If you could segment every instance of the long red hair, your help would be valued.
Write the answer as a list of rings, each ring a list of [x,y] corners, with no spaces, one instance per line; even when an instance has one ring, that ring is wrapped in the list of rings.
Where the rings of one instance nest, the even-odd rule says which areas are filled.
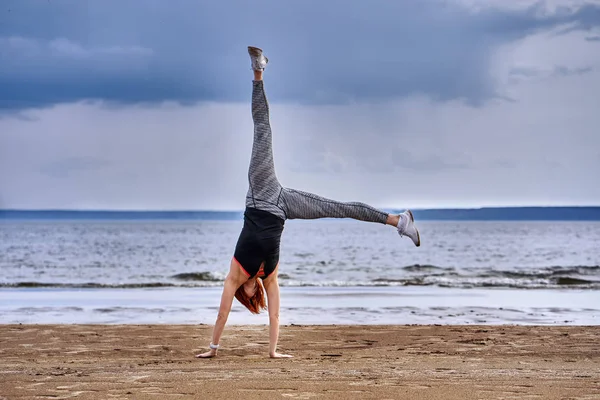
[[[262,279],[256,279],[257,283],[256,291],[252,297],[248,297],[244,289],[243,285],[238,288],[235,294],[235,298],[243,305],[253,314],[259,314],[262,310],[267,309],[262,281]]]

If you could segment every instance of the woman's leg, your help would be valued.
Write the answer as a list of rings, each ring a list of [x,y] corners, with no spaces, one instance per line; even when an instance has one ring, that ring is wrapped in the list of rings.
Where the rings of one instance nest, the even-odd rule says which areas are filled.
[[[350,218],[363,221],[394,225],[395,227],[398,222],[399,216],[390,214],[364,203],[358,202],[342,202],[325,198],[315,194],[288,188],[284,188],[282,197],[285,204],[286,212],[288,219],[308,219],[331,218]]]
[[[266,64],[266,59],[262,54],[262,50],[249,46],[249,53],[251,57],[254,76],[252,94],[252,116],[254,124],[254,135],[252,151],[248,175],[249,181],[249,188],[246,198],[246,206],[256,208],[270,212],[285,220],[285,215],[279,204],[279,199],[282,188],[277,178],[274,164],[272,144],[272,134],[269,117],[269,106],[264,89],[262,73]]]
[[[398,215],[390,214],[364,203],[358,202],[342,202],[325,198],[321,196],[314,194],[284,187],[281,197],[283,201],[286,215],[288,219],[308,219],[331,218],[349,218],[362,221],[380,223],[390,225],[396,227],[400,236],[408,236],[416,246],[420,246],[420,236],[418,231],[414,225],[414,218],[412,212],[408,210]]]

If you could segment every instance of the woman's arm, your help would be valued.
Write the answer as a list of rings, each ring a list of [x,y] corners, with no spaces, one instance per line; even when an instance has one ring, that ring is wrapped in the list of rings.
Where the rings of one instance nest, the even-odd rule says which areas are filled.
[[[283,354],[276,352],[279,335],[279,322],[280,300],[280,295],[279,286],[277,278],[277,270],[275,270],[269,278],[265,279],[264,284],[267,296],[268,304],[269,322],[270,326],[269,333],[269,354],[271,358],[291,358],[291,355]]]
[[[233,301],[236,291],[243,283],[246,277],[239,272],[239,267],[232,262],[228,276],[225,280],[221,300],[219,311],[217,317],[213,331],[211,344],[218,345],[232,306]],[[195,357],[202,358],[208,358],[216,356],[218,350],[211,348],[209,351],[198,355]]]

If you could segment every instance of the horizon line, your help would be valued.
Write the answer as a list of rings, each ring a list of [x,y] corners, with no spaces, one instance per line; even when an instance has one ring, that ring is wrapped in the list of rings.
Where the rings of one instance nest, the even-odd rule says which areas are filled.
[[[175,212],[210,212],[233,213],[244,212],[245,209],[229,210],[199,209],[133,209],[125,208],[111,209],[99,208],[95,209],[89,208],[0,208],[0,212],[66,212]],[[509,205],[507,206],[486,206],[464,207],[441,207],[437,208],[433,207],[424,208],[418,207],[382,207],[381,210],[389,210],[410,209],[414,211],[447,210],[471,210],[494,209],[513,209],[517,208],[522,209],[564,208],[600,208],[600,205]]]

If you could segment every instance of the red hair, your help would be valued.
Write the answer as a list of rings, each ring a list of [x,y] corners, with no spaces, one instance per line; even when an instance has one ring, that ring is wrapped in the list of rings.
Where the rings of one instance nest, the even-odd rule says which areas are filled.
[[[256,279],[256,291],[252,297],[248,297],[244,289],[243,285],[238,288],[235,294],[235,298],[243,305],[253,314],[259,314],[262,310],[267,309],[267,305],[266,305],[263,285],[261,279]]]

